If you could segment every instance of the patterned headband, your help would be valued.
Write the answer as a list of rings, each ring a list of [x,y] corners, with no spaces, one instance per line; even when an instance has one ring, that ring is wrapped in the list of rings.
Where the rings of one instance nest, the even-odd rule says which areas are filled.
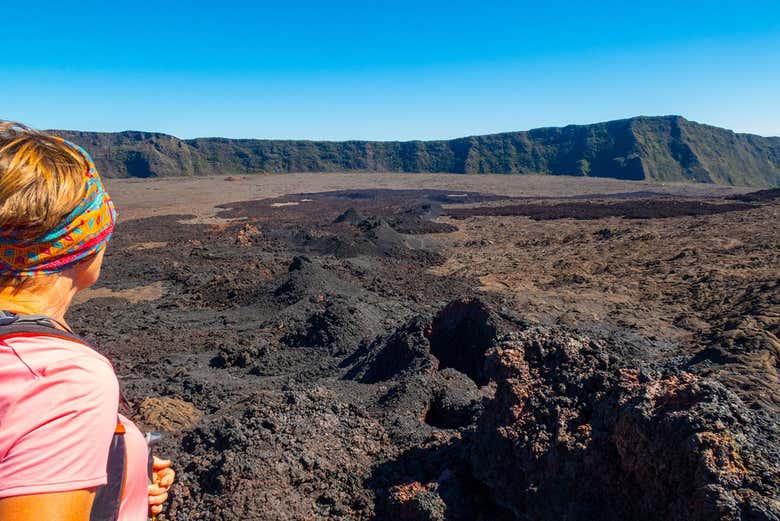
[[[35,239],[16,240],[11,236],[4,236],[0,229],[0,275],[18,277],[32,277],[59,272],[96,253],[103,249],[113,233],[116,216],[114,205],[105,190],[92,158],[83,148],[59,137],[64,144],[73,148],[83,155],[89,165],[85,173],[86,190],[83,198],[76,208],[67,215],[56,228]]]

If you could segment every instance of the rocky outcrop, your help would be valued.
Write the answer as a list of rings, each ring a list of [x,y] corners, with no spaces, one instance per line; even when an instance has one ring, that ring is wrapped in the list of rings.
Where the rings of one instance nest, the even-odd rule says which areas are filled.
[[[495,385],[495,398],[488,403],[477,428],[471,459],[475,477],[487,485],[496,501],[522,519],[780,519],[780,504],[777,500],[780,473],[775,463],[780,455],[777,426],[768,417],[746,407],[737,396],[717,382],[684,372],[658,373],[619,366],[605,345],[555,329],[532,328],[513,335],[487,354],[486,373]],[[768,435],[775,443],[765,443]]]

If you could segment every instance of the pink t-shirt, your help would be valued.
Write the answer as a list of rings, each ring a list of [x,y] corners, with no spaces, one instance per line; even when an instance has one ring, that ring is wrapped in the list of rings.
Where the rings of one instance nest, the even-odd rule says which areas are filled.
[[[42,335],[0,338],[0,498],[43,493],[64,492],[97,487],[106,483],[106,469],[109,447],[116,426],[119,391],[117,379],[110,362],[92,349],[75,341]],[[148,516],[147,449],[143,435],[128,419],[120,417],[126,428],[127,472],[119,519],[123,521],[146,521]]]

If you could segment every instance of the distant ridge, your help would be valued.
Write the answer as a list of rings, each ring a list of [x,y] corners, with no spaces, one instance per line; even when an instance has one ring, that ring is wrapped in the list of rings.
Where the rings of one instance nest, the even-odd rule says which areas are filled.
[[[435,141],[383,142],[369,141],[323,141],[202,138],[183,140],[164,134],[132,131],[111,133],[56,130],[52,132],[82,145],[92,153],[101,172],[107,177],[132,177],[234,175],[264,173],[355,171],[530,174],[575,175],[664,182],[697,182],[760,187],[780,187],[780,138],[737,133],[717,127],[691,122],[680,116],[641,117],[584,125],[573,125]]]

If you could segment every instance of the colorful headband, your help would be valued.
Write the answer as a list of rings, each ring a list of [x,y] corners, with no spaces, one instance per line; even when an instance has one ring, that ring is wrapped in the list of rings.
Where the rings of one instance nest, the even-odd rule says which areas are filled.
[[[83,148],[61,138],[57,138],[83,155],[89,166],[85,172],[86,188],[85,196],[76,208],[66,216],[56,228],[35,239],[17,240],[10,236],[3,236],[0,230],[0,275],[18,277],[32,277],[59,272],[92,255],[103,249],[113,233],[116,216],[114,205],[105,190],[92,158]]]

